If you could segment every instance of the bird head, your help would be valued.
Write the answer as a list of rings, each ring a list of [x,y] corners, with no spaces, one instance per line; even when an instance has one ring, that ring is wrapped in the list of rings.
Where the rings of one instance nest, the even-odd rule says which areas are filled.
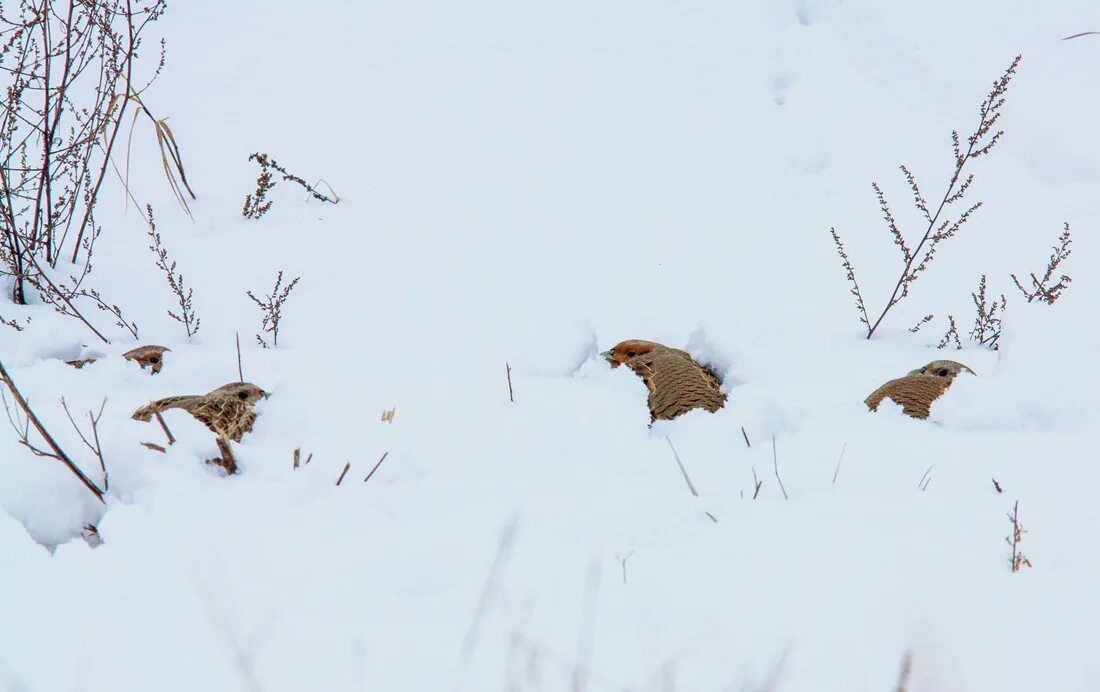
[[[124,358],[138,362],[143,369],[149,367],[153,374],[159,373],[163,366],[163,354],[171,350],[165,347],[156,345],[140,346],[123,354]]]
[[[262,398],[267,398],[269,394],[256,385],[245,382],[234,382],[222,386],[212,391],[210,395],[226,396],[233,397],[252,404]]]
[[[953,378],[962,372],[966,372],[970,374],[975,374],[970,368],[963,364],[952,360],[935,360],[920,368],[910,371],[908,375],[926,375],[938,377]]]
[[[619,343],[607,351],[600,353],[614,368],[621,364],[637,356],[650,353],[657,349],[666,348],[660,344],[653,342],[641,340],[627,340]]]

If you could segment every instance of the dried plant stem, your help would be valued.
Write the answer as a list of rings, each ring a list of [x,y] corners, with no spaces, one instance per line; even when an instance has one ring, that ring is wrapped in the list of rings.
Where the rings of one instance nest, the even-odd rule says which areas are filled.
[[[844,455],[846,450],[847,442],[845,442],[842,448],[834,474],[832,478],[832,484],[835,485],[839,472]]]
[[[674,457],[693,496],[700,497],[688,474],[670,438],[667,435],[665,438],[673,452]]]
[[[369,481],[374,474],[388,455],[388,450],[381,457],[364,479],[363,482],[364,484]]]
[[[339,486],[350,468],[350,462],[347,462],[345,465],[336,482],[335,485]]]
[[[242,360],[241,353],[239,336],[239,332],[235,333],[236,339],[236,348],[238,368],[239,381],[244,383]]]
[[[751,449],[751,444],[748,437],[744,427],[742,425],[741,430],[741,431],[747,447]]]
[[[154,415],[158,423],[165,434],[169,445],[174,444],[176,440],[167,425],[159,410],[154,409]]]
[[[775,474],[785,500],[790,500],[779,474],[778,468],[776,448],[776,436],[773,434],[773,463]]]
[[[511,370],[510,366],[506,361],[506,372],[510,402],[514,403],[513,389],[512,385],[511,374],[510,376]]]
[[[94,484],[63,450],[46,429],[25,399],[0,360],[0,377],[11,393],[28,421],[36,430],[49,447],[51,451],[40,450],[32,446],[27,439],[25,429],[21,436],[21,443],[37,455],[50,457],[62,462],[99,501],[105,504],[104,491]],[[18,428],[12,420],[13,427]]]

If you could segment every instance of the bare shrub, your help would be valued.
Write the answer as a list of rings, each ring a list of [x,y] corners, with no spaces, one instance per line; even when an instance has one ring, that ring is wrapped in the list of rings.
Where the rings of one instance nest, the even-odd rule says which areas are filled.
[[[1008,518],[1013,526],[1010,535],[1005,537],[1006,543],[1011,547],[1010,566],[1013,573],[1020,572],[1023,566],[1032,567],[1031,561],[1020,551],[1019,546],[1023,539],[1023,535],[1027,533],[1019,519],[1018,510],[1019,501],[1015,501],[1012,512],[1007,514]]]
[[[241,215],[248,219],[258,219],[268,212],[274,202],[266,199],[267,193],[275,186],[270,170],[266,167],[262,167],[261,172],[257,179],[255,192],[246,196]]]
[[[941,244],[956,234],[983,203],[979,201],[970,205],[953,219],[944,210],[963,201],[974,179],[973,173],[964,174],[967,164],[974,159],[987,155],[1001,139],[1003,131],[993,129],[1000,117],[1008,87],[1021,59],[1018,55],[997,81],[979,108],[979,120],[974,132],[967,137],[965,150],[958,131],[953,131],[951,136],[954,155],[954,166],[941,200],[933,211],[924,197],[912,172],[904,164],[900,168],[912,193],[914,206],[920,215],[924,233],[915,247],[911,247],[902,231],[880,186],[876,183],[871,183],[887,228],[901,253],[902,268],[898,279],[882,310],[872,323],[852,265],[835,228],[830,229],[859,310],[860,321],[867,329],[866,339],[870,339],[893,307],[909,295],[911,285],[927,270]]]
[[[962,347],[957,328],[956,322],[954,317],[950,315],[948,317],[949,325],[948,329],[937,346],[938,349],[943,349],[954,343],[956,350],[961,350]]]
[[[1062,274],[1056,283],[1051,283],[1054,279],[1054,273],[1058,270],[1061,263],[1068,258],[1072,251],[1070,247],[1072,243],[1069,224],[1065,222],[1063,231],[1058,240],[1058,244],[1052,247],[1052,253],[1050,257],[1044,275],[1040,280],[1035,273],[1030,273],[1032,284],[1032,289],[1025,289],[1015,274],[1010,275],[1013,281],[1029,303],[1037,300],[1052,306],[1068,287],[1072,280],[1069,276]]]
[[[154,0],[135,10],[128,0],[88,0],[63,4],[50,0],[27,0],[0,7],[0,67],[8,81],[0,105],[0,202],[0,273],[14,278],[11,298],[16,304],[27,304],[27,282],[51,286],[42,265],[53,268],[61,257],[90,262],[94,240],[102,229],[95,221],[95,207],[129,100],[116,100],[114,94],[136,92],[133,71],[144,31],[165,12],[165,0]],[[59,300],[71,310],[71,297],[61,296]]]
[[[280,291],[283,278],[283,271],[279,270],[272,293],[266,295],[265,300],[260,300],[250,291],[246,291],[246,295],[262,310],[262,321],[261,325],[262,331],[272,334],[272,346],[277,346],[279,327],[282,317],[282,308],[290,293],[299,281],[301,277],[296,277]],[[270,347],[260,334],[256,334],[256,339],[258,344],[265,348]]]
[[[293,182],[303,188],[311,198],[327,203],[336,204],[340,201],[339,197],[327,182],[322,179],[315,185],[311,185],[302,178],[289,172],[275,160],[263,153],[252,153],[249,157],[249,161],[256,161],[261,170],[256,182],[256,189],[254,193],[246,195],[241,215],[249,219],[259,219],[271,208],[273,201],[267,199],[267,194],[276,184],[272,171],[279,173],[283,181]],[[322,183],[326,185],[330,193],[331,197],[320,192],[315,188]]]
[[[999,349],[998,342],[1002,332],[1002,319],[998,314],[1003,315],[1006,305],[1006,297],[1002,294],[999,301],[994,298],[991,302],[987,297],[987,277],[983,274],[980,278],[977,292],[971,294],[976,310],[976,316],[974,326],[969,336],[974,341],[993,350]]]
[[[168,315],[185,327],[189,339],[199,330],[201,321],[195,312],[193,305],[193,289],[186,287],[182,273],[176,273],[176,261],[169,261],[167,250],[163,247],[161,237],[156,228],[151,205],[146,205],[147,221],[149,227],[148,234],[152,243],[149,248],[156,256],[156,266],[165,272],[167,281],[179,304],[179,313],[168,310]]]

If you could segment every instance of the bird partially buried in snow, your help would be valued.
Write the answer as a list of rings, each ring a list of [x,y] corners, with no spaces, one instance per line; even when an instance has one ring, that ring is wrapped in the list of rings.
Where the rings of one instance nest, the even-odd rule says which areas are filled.
[[[910,372],[903,377],[891,380],[874,391],[865,401],[871,411],[876,411],[883,399],[890,399],[901,406],[905,414],[918,419],[925,419],[929,418],[931,404],[946,392],[955,378],[962,373],[975,374],[970,368],[959,362],[948,360],[936,360]]]
[[[685,351],[667,347],[658,343],[640,340],[627,340],[600,354],[614,367],[625,365],[641,378],[649,390],[648,403],[652,421],[673,419],[693,409],[700,408],[713,413],[723,407],[727,396],[721,392],[722,380],[712,369],[698,363]]]
[[[171,350],[165,347],[156,345],[139,346],[121,355],[124,358],[138,363],[142,369],[149,368],[153,374],[159,373],[163,366],[163,354]],[[95,358],[66,361],[67,364],[79,369],[98,360]]]
[[[207,462],[220,466],[230,475],[235,474],[237,469],[236,461],[229,444],[230,440],[239,442],[243,434],[251,431],[257,416],[253,409],[255,402],[269,395],[253,383],[235,382],[220,387],[204,395],[193,395],[169,397],[152,402],[136,410],[132,415],[135,420],[149,421],[154,415],[166,410],[176,408],[185,410],[214,433],[221,457],[207,460]]]
[[[169,397],[152,402],[137,409],[132,415],[134,420],[148,421],[158,412],[176,408],[185,410],[202,423],[218,437],[239,442],[243,434],[252,430],[256,417],[253,407],[257,401],[269,395],[253,383],[235,382],[220,387],[204,395],[193,395]]]

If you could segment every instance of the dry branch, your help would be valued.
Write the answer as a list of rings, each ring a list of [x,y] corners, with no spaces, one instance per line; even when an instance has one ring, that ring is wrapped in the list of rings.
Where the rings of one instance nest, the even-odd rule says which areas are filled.
[[[105,504],[104,491],[92,482],[53,438],[30,407],[0,360],[0,376],[26,418],[21,429],[13,417],[5,395],[3,401],[10,423],[20,437],[20,442],[36,455],[55,459],[63,463],[100,502]],[[29,439],[29,428],[32,424],[49,449],[45,450],[32,444]],[[98,436],[96,432],[96,438],[98,444]]]

